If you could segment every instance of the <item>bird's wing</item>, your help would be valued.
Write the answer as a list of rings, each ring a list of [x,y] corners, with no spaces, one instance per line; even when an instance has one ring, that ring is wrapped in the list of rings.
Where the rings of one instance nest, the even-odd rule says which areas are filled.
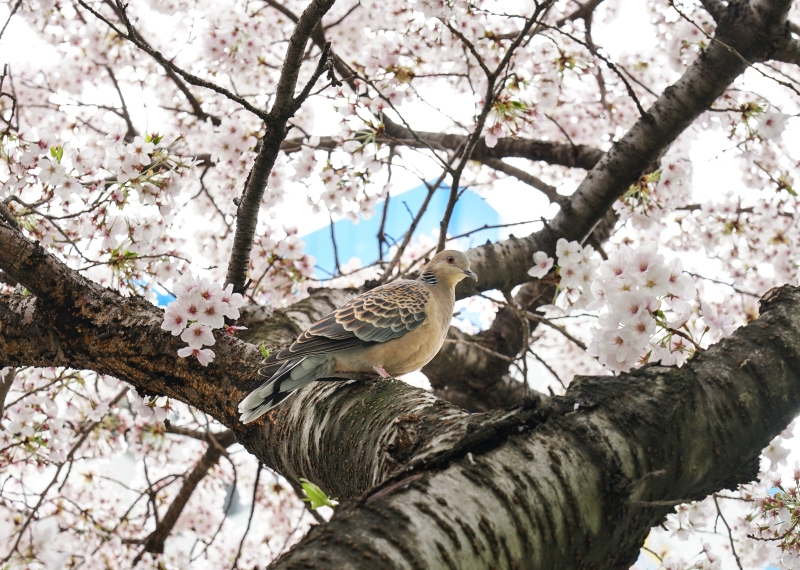
[[[291,346],[278,352],[273,359],[278,361],[304,356],[338,351],[387,341],[401,337],[422,324],[426,316],[425,308],[431,294],[423,284],[417,281],[402,280],[378,287],[357,297],[315,323],[300,335]]]

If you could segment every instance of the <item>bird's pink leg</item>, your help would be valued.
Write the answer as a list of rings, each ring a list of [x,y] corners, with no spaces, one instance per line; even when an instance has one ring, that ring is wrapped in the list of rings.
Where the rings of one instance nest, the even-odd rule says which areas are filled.
[[[378,373],[380,377],[385,378],[389,378],[390,376],[385,370],[385,369],[381,367],[376,365],[377,366],[373,366],[373,369]]]

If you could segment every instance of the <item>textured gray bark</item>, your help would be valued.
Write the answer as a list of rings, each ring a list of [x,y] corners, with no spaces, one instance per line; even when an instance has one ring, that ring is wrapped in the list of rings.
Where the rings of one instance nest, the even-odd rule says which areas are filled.
[[[562,396],[538,410],[519,409],[486,426],[483,420],[464,421],[448,429],[450,440],[438,446],[436,452],[359,498],[340,506],[330,523],[315,528],[272,568],[296,568],[313,559],[313,568],[531,568],[629,568],[651,527],[661,522],[671,507],[642,504],[655,501],[694,500],[755,479],[760,451],[800,410],[800,288],[786,287],[769,292],[762,303],[762,316],[680,368],[652,365],[618,377],[579,377]]]

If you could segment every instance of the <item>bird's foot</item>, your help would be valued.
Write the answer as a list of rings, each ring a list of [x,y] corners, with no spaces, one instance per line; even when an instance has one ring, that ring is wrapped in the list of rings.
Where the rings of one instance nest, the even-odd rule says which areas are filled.
[[[385,369],[379,366],[375,366],[374,365],[373,370],[378,373],[381,378],[390,378],[391,376],[387,373]]]

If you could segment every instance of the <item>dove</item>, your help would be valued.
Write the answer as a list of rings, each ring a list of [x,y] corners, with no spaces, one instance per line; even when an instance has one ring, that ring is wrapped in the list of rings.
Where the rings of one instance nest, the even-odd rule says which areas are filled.
[[[271,355],[266,363],[280,365],[268,380],[239,403],[240,421],[250,423],[280,404],[291,393],[316,380],[332,378],[351,379],[384,378],[400,376],[420,369],[436,355],[444,342],[453,314],[456,284],[467,277],[477,281],[477,276],[470,268],[469,258],[463,253],[455,250],[444,250],[433,257],[416,280],[399,280],[379,286],[353,299],[315,323],[302,333],[292,345]]]

